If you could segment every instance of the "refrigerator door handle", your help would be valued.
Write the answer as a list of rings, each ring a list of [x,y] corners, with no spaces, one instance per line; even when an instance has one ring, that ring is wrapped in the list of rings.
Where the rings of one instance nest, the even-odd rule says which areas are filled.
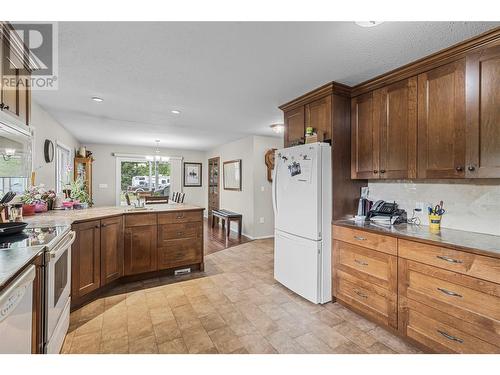
[[[277,183],[278,167],[278,163],[275,163],[275,167],[273,170],[273,176],[272,195],[273,208],[275,219],[277,215]]]

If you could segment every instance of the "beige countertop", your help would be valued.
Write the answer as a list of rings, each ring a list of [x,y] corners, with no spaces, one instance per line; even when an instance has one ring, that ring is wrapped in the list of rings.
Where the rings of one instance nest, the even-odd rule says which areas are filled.
[[[422,225],[403,224],[393,225],[383,225],[365,221],[359,222],[352,220],[335,220],[332,225],[337,225],[370,231],[380,234],[403,238],[420,242],[424,242],[432,244],[478,254],[500,258],[500,236],[443,228],[437,232],[431,232],[428,226]]]
[[[53,210],[45,213],[41,213],[31,216],[24,217],[24,221],[28,223],[31,227],[35,226],[58,225],[70,225],[73,223],[98,219],[125,214],[134,214],[155,213],[166,212],[189,211],[203,210],[205,208],[187,204],[159,204],[149,205],[144,209],[135,209],[131,206],[118,207],[114,206],[104,207],[94,207],[86,209],[74,210]]]

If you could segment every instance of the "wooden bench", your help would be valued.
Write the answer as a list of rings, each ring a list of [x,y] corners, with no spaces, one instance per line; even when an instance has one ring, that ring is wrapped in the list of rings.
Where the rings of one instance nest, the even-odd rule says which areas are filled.
[[[229,237],[230,233],[230,225],[231,221],[238,221],[238,236],[241,237],[242,229],[242,215],[234,212],[223,209],[213,209],[212,212],[212,229],[215,224],[215,218],[217,218],[217,224],[219,219],[222,220],[222,225],[223,231],[225,228],[225,223],[227,220],[227,227],[226,236]]]

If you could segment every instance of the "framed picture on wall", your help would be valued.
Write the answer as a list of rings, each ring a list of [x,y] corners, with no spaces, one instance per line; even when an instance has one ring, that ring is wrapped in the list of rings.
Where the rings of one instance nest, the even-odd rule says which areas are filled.
[[[223,184],[224,190],[229,190],[240,191],[242,190],[241,179],[242,175],[241,164],[241,159],[236,160],[228,161],[223,163]]]
[[[202,163],[184,162],[184,170],[183,187],[202,187]]]

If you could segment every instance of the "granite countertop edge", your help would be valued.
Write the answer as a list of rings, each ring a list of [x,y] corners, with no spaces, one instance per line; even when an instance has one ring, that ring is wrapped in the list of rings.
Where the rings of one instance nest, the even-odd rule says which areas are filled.
[[[464,231],[455,229],[442,228],[440,232],[436,233],[430,232],[429,227],[422,225],[418,226],[410,224],[401,224],[388,227],[384,227],[366,222],[357,222],[347,219],[332,220],[333,225],[363,230],[377,234],[388,235],[388,236],[441,246],[456,250],[498,258],[500,258],[500,236],[475,232]]]

